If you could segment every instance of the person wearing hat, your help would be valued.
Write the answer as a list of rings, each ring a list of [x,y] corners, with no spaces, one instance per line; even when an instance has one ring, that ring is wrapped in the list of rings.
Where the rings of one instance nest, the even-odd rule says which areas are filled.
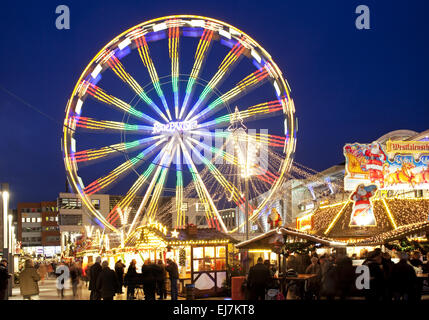
[[[9,278],[11,278],[11,274],[8,271],[8,262],[6,259],[2,259],[0,263],[0,300],[7,300],[8,284]]]

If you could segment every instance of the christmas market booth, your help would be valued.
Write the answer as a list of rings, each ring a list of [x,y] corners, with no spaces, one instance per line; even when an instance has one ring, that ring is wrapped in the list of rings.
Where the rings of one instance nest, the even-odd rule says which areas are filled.
[[[167,228],[156,222],[152,222],[136,229],[125,242],[123,247],[119,246],[115,249],[105,250],[101,255],[103,259],[108,259],[111,268],[120,258],[127,266],[134,258],[137,262],[137,271],[139,272],[144,262],[149,259],[152,263],[162,260],[165,265],[167,259],[171,259],[177,263],[179,270],[179,294],[186,294],[185,287],[190,284],[194,285],[194,292],[196,297],[220,296],[225,293],[224,283],[227,276],[228,258],[234,250],[233,244],[238,241],[214,228],[198,228],[194,225],[189,225],[182,229],[177,229],[170,232]],[[79,253],[83,256],[88,255],[94,256],[94,249]],[[169,281],[167,281],[167,290],[169,290]]]
[[[236,245],[236,248],[247,251],[249,255],[249,267],[255,264],[258,258],[261,257],[265,260],[269,260],[272,265],[277,265],[279,270],[283,271],[285,264],[285,260],[289,254],[297,254],[313,252],[320,254],[335,249],[345,251],[346,243],[338,241],[318,235],[314,235],[288,227],[278,227],[258,236],[240,243]]]

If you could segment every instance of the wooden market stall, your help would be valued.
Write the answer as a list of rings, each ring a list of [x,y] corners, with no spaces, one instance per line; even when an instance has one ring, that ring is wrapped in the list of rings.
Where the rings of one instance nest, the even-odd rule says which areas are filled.
[[[134,258],[137,263],[137,271],[140,272],[144,261],[158,262],[160,260],[165,264],[167,259],[171,259],[177,263],[179,270],[179,293],[184,295],[186,285],[192,283],[195,287],[194,292],[196,297],[218,296],[224,294],[224,282],[227,276],[227,269],[229,252],[233,252],[233,244],[237,242],[235,239],[214,228],[198,228],[192,225],[185,228],[171,231],[159,223],[153,222],[136,229],[122,246],[102,252],[95,250],[88,250],[80,252],[79,256],[89,256],[85,260],[95,261],[95,255],[101,255],[103,260],[108,260],[111,267],[120,259],[128,266]],[[167,290],[169,290],[169,284],[167,280]]]

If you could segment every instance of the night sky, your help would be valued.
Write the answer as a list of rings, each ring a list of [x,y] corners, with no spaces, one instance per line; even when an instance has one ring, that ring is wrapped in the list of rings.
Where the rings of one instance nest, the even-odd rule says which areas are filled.
[[[217,0],[213,1],[106,1],[38,1],[2,2],[0,14],[0,84],[50,117],[42,116],[0,89],[0,182],[10,183],[12,207],[18,202],[35,202],[55,199],[65,188],[65,173],[61,150],[61,137],[65,106],[75,84],[86,65],[105,44],[128,28],[147,20],[171,14],[197,14],[225,21],[244,31],[261,44],[271,55],[289,82],[296,108],[299,126],[295,161],[319,171],[343,161],[342,148],[346,142],[371,142],[391,130],[408,129],[419,132],[428,129],[429,109],[428,77],[429,73],[428,15],[429,1],[250,1]],[[57,30],[55,26],[55,8],[62,4],[68,5],[71,12],[71,30]],[[355,26],[355,8],[361,4],[368,5],[371,13],[371,30],[357,30]]]

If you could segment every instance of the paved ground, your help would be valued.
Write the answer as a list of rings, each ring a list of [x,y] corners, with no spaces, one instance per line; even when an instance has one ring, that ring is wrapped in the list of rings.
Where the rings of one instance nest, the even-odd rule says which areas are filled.
[[[33,299],[38,300],[61,300],[61,298],[56,287],[56,279],[48,279],[43,282],[39,282],[39,289],[40,293],[39,296],[33,297]],[[78,290],[78,296],[74,298],[72,294],[72,289],[70,288],[65,290],[64,296],[64,300],[89,300],[90,292],[83,282],[82,285]],[[20,294],[19,286],[12,289],[12,296],[8,298],[11,300],[22,300],[23,298]],[[126,300],[126,290],[124,287],[124,294],[116,295],[115,300]],[[215,297],[206,299],[204,300],[229,300],[230,298]],[[429,300],[429,293],[424,292],[427,293],[423,295],[422,300]],[[143,292],[137,293],[138,299],[143,299]],[[184,300],[184,297],[179,297],[179,300]],[[168,296],[166,300],[170,300],[170,296]],[[359,300],[363,298],[357,298]]]
[[[40,293],[38,297],[33,297],[33,299],[42,300],[62,300],[56,287],[56,279],[48,279],[43,282],[39,282],[39,289]],[[89,300],[90,292],[83,282],[82,285],[78,290],[78,297],[73,297],[71,286],[69,289],[65,289],[64,296],[64,300],[75,300],[73,299],[82,300]],[[20,293],[19,287],[17,287],[12,289],[12,296],[8,298],[11,300],[22,300],[23,298]],[[115,300],[126,300],[126,289],[124,289],[124,294],[116,295]],[[137,298],[141,299],[144,297],[140,294]],[[179,297],[179,301],[183,299],[182,297]],[[170,296],[166,297],[169,301]]]

